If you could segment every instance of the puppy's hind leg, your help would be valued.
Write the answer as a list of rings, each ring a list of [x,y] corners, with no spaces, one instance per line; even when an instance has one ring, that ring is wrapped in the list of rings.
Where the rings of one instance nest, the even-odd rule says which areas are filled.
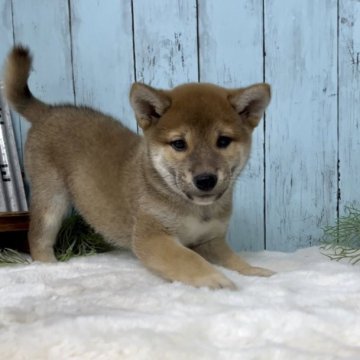
[[[28,238],[32,259],[36,261],[51,262],[55,262],[56,260],[53,247],[56,241],[57,234],[61,226],[63,220],[70,206],[69,196],[63,184],[53,180],[49,182],[48,178],[46,182],[38,182],[32,186],[32,190],[30,214],[30,226]]]

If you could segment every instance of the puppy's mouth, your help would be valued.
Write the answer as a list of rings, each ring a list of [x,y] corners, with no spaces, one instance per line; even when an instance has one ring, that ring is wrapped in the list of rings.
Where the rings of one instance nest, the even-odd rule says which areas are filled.
[[[201,205],[205,206],[206,205],[210,205],[216,201],[216,200],[220,199],[224,192],[223,192],[219,194],[210,194],[194,195],[186,193],[185,194],[187,198],[197,205]]]

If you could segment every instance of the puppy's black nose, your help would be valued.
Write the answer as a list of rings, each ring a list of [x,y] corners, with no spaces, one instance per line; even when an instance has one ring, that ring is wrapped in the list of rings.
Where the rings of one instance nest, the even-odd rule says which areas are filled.
[[[200,190],[204,191],[208,191],[212,190],[215,186],[217,182],[217,176],[213,174],[209,173],[205,173],[195,176],[193,180],[196,187]]]

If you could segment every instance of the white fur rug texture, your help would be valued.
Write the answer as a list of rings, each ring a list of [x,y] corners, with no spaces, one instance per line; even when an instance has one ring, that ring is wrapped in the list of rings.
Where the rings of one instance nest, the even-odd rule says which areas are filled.
[[[35,264],[0,267],[0,359],[147,359],[207,359],[282,359],[286,360],[307,359],[360,359],[360,266],[331,261],[320,253],[319,248],[313,247],[290,254],[275,252],[244,253],[244,257],[253,264],[270,268],[279,273],[270,278],[246,277],[232,271],[219,268],[238,285],[238,290],[211,290],[204,288],[198,289],[178,283],[169,283],[149,272],[128,252],[116,252],[74,259],[66,263],[48,264]]]

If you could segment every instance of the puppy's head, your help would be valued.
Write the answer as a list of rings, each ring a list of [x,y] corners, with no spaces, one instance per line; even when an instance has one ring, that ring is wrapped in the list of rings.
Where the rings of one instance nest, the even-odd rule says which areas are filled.
[[[244,88],[230,90],[209,84],[190,84],[182,85],[168,91],[156,89],[136,82],[132,87],[130,95],[131,102],[139,125],[143,130],[146,141],[149,158],[157,172],[171,189],[194,203],[201,205],[208,205],[220,198],[233,183],[248,159],[251,143],[251,132],[258,124],[270,100],[270,87],[266,84],[259,84]]]

